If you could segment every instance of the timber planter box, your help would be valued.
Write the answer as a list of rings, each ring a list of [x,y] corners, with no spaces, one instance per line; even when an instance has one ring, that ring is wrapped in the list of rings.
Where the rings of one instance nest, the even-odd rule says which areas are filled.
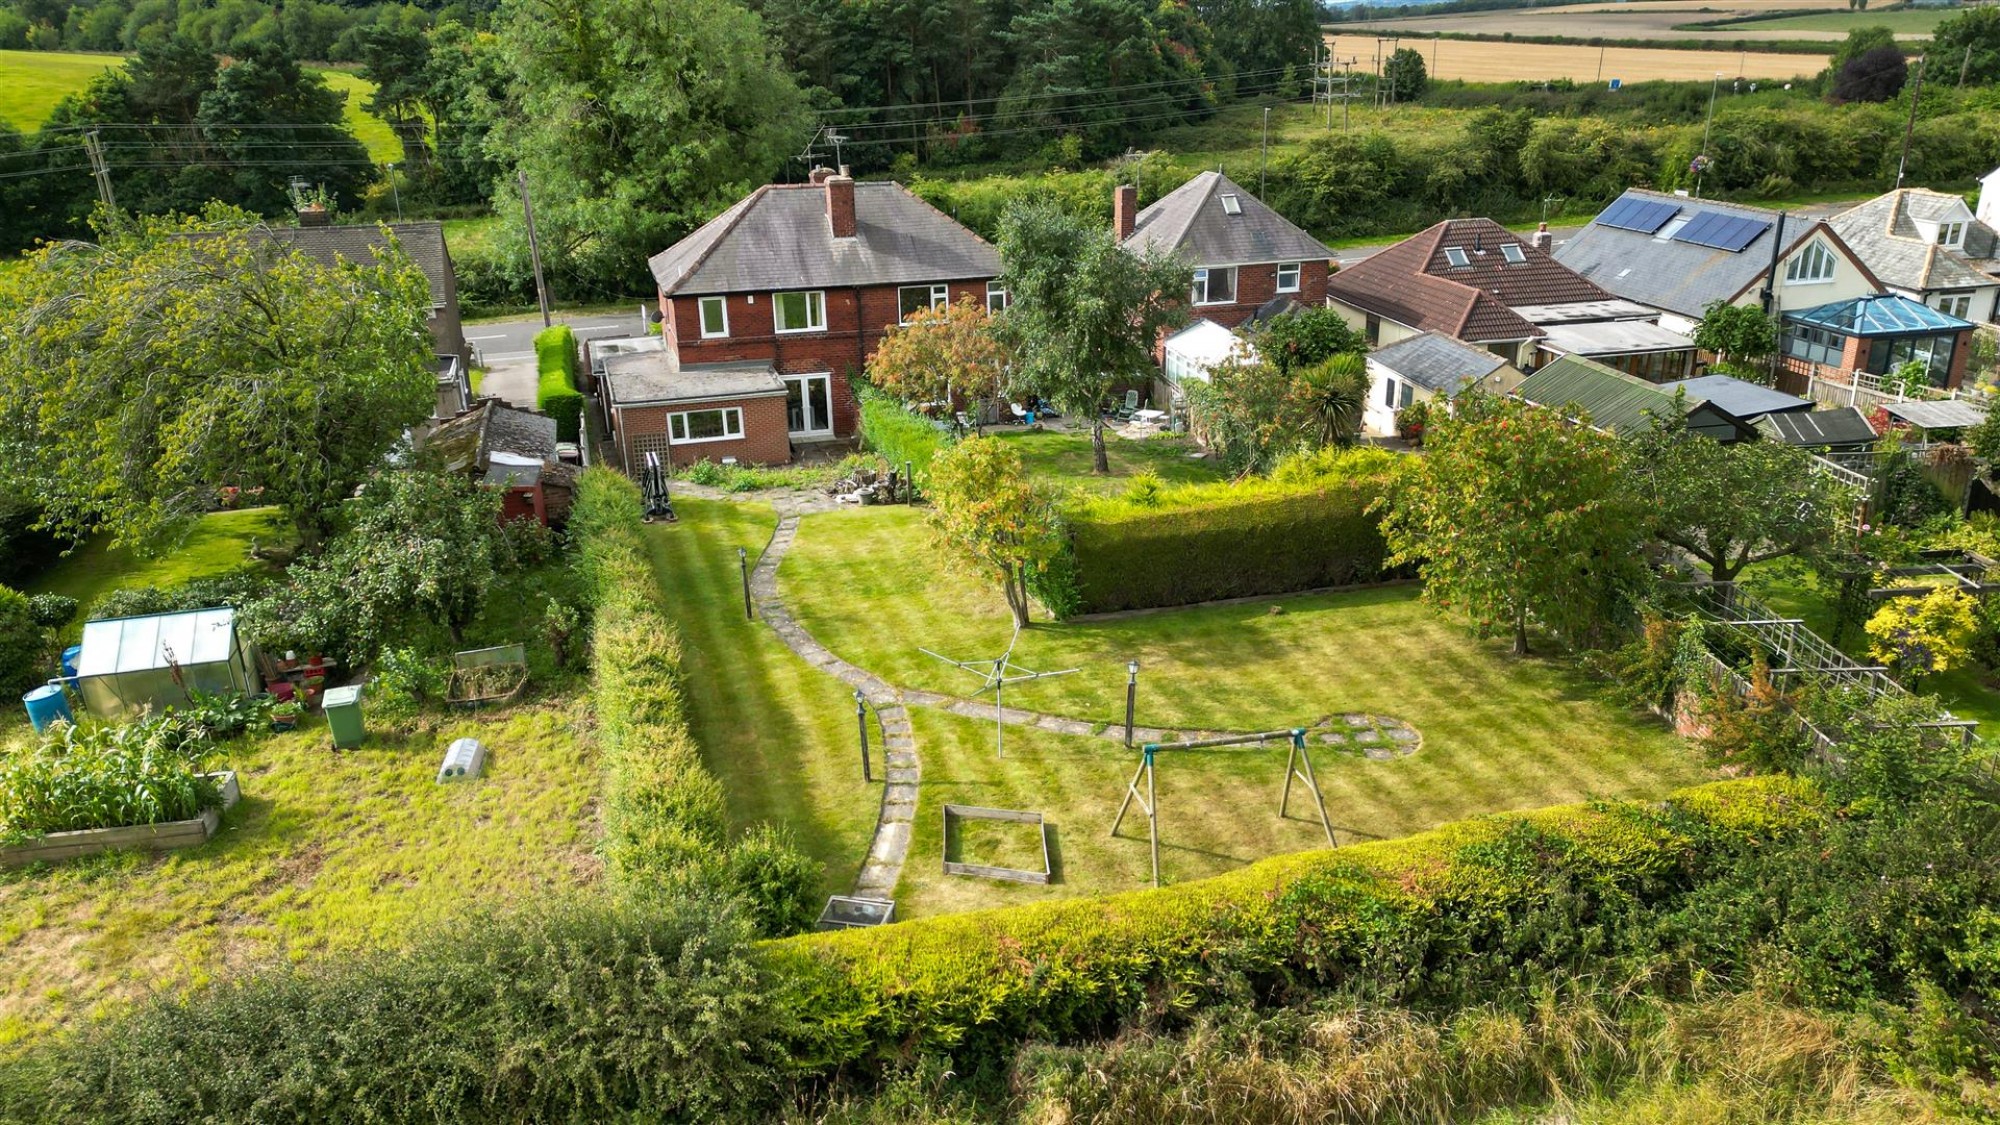
[[[240,787],[235,771],[221,771],[207,775],[216,781],[222,793],[222,806],[206,810],[197,818],[147,825],[92,829],[53,833],[25,843],[0,847],[0,868],[19,867],[37,863],[54,862],[124,848],[165,851],[196,847],[208,841],[219,828],[221,812],[235,805],[240,798]]]

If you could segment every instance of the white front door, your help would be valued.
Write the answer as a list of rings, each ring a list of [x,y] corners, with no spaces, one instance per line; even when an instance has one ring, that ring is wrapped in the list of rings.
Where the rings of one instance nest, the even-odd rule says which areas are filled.
[[[830,436],[833,431],[830,392],[830,374],[813,374],[786,377],[788,434],[794,438]]]

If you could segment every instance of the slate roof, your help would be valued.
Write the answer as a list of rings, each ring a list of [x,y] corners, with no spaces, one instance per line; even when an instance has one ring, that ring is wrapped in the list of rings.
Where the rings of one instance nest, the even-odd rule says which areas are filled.
[[[856,237],[833,238],[826,212],[826,188],[821,185],[768,185],[758,189],[648,262],[664,295],[797,290],[993,278],[1002,271],[998,253],[989,243],[895,182],[855,182]]]
[[[1766,437],[1788,445],[1811,448],[1823,446],[1872,444],[1878,437],[1858,408],[1850,406],[1793,413],[1768,414],[1758,419],[1755,424]]]
[[[1963,252],[1955,251],[1924,237],[1915,223],[1918,219],[1935,220],[1964,206],[1961,197],[1922,189],[1899,189],[1869,200],[1827,221],[1885,284],[1915,291],[1990,286],[2000,282],[1969,263],[1997,257],[1995,231],[1976,219],[1968,219]]]
[[[783,395],[787,391],[772,362],[765,360],[740,361],[680,366],[670,352],[646,352],[608,357],[602,379],[610,402],[615,406],[698,402]]]
[[[425,450],[440,458],[447,472],[486,471],[495,452],[552,459],[557,447],[557,427],[554,417],[511,406],[489,397],[435,427],[423,442]]]
[[[1218,171],[1202,173],[1137,213],[1132,234],[1123,241],[1127,248],[1175,257],[1189,264],[1220,266],[1332,259],[1333,252]],[[1222,200],[1225,195],[1234,195],[1240,213],[1229,215]]]
[[[1758,283],[1770,268],[1774,237],[1787,252],[1811,233],[1823,229],[1838,253],[1844,246],[1837,233],[1818,220],[1786,215],[1771,210],[1703,199],[1699,200],[1632,188],[1605,210],[1631,198],[1674,203],[1683,217],[1705,210],[1774,224],[1736,252],[1655,237],[1651,234],[1605,226],[1594,220],[1557,249],[1555,259],[1615,295],[1697,320],[1713,301],[1731,301]]]
[[[1581,357],[1563,356],[1528,376],[1516,389],[1515,394],[1526,401],[1557,410],[1572,406],[1589,416],[1591,427],[1624,437],[1651,431],[1655,418],[1671,418],[1677,414],[1675,396],[1656,385]],[[1696,400],[1689,398],[1686,405],[1696,405]]]
[[[1775,389],[1724,375],[1709,375],[1701,377],[1661,384],[1660,389],[1669,394],[1684,390],[1689,399],[1709,402],[1744,420],[1751,420],[1777,413],[1810,411],[1814,404],[1811,400],[1788,394]]]
[[[1443,221],[1331,276],[1327,285],[1330,298],[1423,331],[1436,331],[1464,340],[1485,342],[1528,339],[1541,335],[1533,324],[1513,310],[1518,306],[1549,306],[1611,299],[1612,294],[1583,278],[1499,224],[1484,218]],[[1467,266],[1452,266],[1445,251],[1461,248],[1469,261]],[[1507,262],[1502,247],[1509,244],[1520,246],[1523,262]]]
[[[404,251],[425,274],[434,308],[442,308],[453,301],[456,290],[441,221],[414,221],[383,224],[354,224],[317,227],[293,227],[258,225],[248,229],[251,237],[284,244],[330,266],[342,261],[370,267],[376,263],[375,252],[389,244],[382,227],[392,231]],[[190,238],[218,237],[224,232],[200,231],[182,235]]]
[[[1485,378],[1507,362],[1489,351],[1436,332],[1425,332],[1381,348],[1367,357],[1369,363],[1377,365],[1407,381],[1432,391],[1450,395],[1467,385]]]

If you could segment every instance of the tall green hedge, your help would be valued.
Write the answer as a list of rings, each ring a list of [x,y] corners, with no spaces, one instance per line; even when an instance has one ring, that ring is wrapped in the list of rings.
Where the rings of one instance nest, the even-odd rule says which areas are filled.
[[[949,433],[933,422],[912,413],[896,400],[871,388],[861,387],[858,391],[861,413],[861,431],[866,448],[878,453],[899,473],[907,461],[919,482],[926,479],[931,459],[951,440]]]
[[[558,426],[558,440],[571,442],[580,441],[583,396],[577,389],[578,382],[576,342],[572,328],[567,324],[554,326],[537,333],[534,342],[538,368],[537,409],[555,418]]]
[[[1057,582],[1074,582],[1074,597],[1066,600],[1060,590],[1038,590],[1045,604],[1071,604],[1084,613],[1177,605],[1375,581],[1391,576],[1377,516],[1367,510],[1384,490],[1383,477],[1372,475],[1347,478],[1324,478],[1296,484],[1219,484],[1172,490],[1163,503],[1147,505],[1123,501],[1088,501],[1071,506],[1066,515],[1070,547],[1069,558],[1051,572]]]
[[[777,943],[813,1028],[797,1060],[820,1069],[944,1050],[963,1066],[1008,1055],[1019,1042],[1108,1034],[1133,1015],[1185,1012],[1228,997],[1295,996],[1336,987],[1398,1003],[1485,1004],[1500,990],[1557,977],[1591,957],[1646,957],[1644,926],[1621,927],[1626,911],[1669,907],[1742,849],[1805,829],[1825,817],[1829,804],[1812,783],[1781,775],[1682,789],[1664,801],[1566,806],[1455,823],[1416,836],[1278,857],[1214,878],[1154,890],[929,918],[885,928],[809,935]]]

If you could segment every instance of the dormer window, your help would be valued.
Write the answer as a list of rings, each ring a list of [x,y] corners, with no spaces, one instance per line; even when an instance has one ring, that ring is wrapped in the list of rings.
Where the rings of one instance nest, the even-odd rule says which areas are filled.
[[[1467,267],[1470,263],[1470,259],[1465,250],[1459,247],[1447,247],[1444,252],[1448,263],[1453,267]]]
[[[1956,249],[1963,246],[1966,223],[1962,221],[1940,223],[1937,241],[1939,245]]]
[[[1507,262],[1515,264],[1523,264],[1526,260],[1525,253],[1519,244],[1509,243],[1502,246],[1503,256]]]
[[[1232,193],[1227,193],[1220,196],[1220,202],[1225,213],[1232,216],[1241,214],[1242,210],[1239,197]]]

